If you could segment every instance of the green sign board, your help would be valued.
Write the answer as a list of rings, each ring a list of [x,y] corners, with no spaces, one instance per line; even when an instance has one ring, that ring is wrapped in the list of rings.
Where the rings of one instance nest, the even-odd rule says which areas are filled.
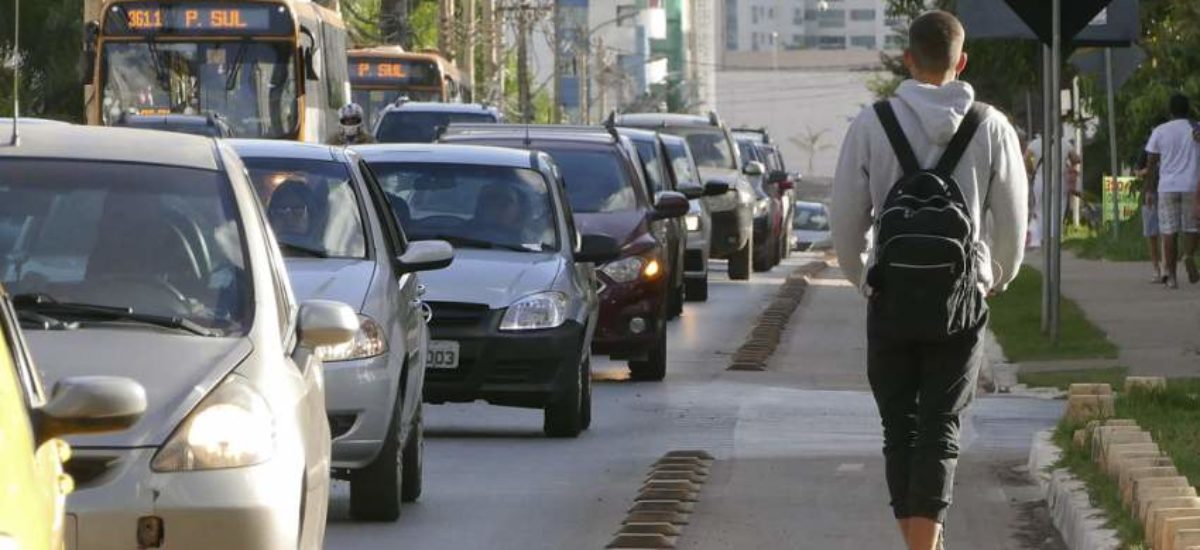
[[[1139,210],[1138,191],[1140,187],[1139,179],[1135,177],[1118,177],[1114,179],[1110,176],[1104,176],[1105,184],[1103,188],[1103,221],[1107,223],[1113,221],[1113,198],[1115,193],[1120,220],[1128,220],[1135,216]]]

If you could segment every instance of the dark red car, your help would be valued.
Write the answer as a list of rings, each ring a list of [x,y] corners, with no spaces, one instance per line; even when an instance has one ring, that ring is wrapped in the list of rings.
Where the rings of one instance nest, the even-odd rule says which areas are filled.
[[[628,362],[632,378],[639,380],[661,380],[665,377],[667,360],[666,328],[672,286],[670,278],[668,248],[654,236],[666,233],[664,225],[687,214],[689,207],[688,199],[678,192],[664,191],[651,198],[641,175],[637,150],[629,138],[619,135],[614,127],[515,125],[451,125],[441,140],[448,143],[486,145],[537,150],[550,154],[561,172],[574,217],[582,233],[607,235],[621,243],[621,257],[596,268],[601,282],[599,320],[592,343],[592,352]]]

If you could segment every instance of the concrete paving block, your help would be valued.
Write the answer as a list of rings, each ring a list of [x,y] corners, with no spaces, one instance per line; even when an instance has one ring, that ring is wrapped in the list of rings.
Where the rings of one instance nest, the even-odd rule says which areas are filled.
[[[619,533],[632,534],[659,534],[670,537],[674,536],[678,536],[683,532],[680,528],[670,523],[629,523],[622,526]]]
[[[673,512],[635,512],[630,514],[624,519],[623,523],[627,524],[634,523],[668,523],[676,525],[687,525],[689,522],[689,515]]]
[[[683,480],[701,484],[707,481],[707,476],[698,474],[692,471],[668,471],[653,470],[646,477],[647,480]]]
[[[698,494],[694,492],[686,490],[668,489],[645,489],[640,492],[634,501],[665,500],[675,500],[683,502],[698,502]]]
[[[1115,413],[1114,400],[1111,394],[1105,395],[1072,395],[1068,397],[1066,415],[1069,420],[1075,422],[1082,422],[1092,419],[1113,417]]]
[[[1154,391],[1158,391],[1165,390],[1167,386],[1167,382],[1165,377],[1157,376],[1130,376],[1125,379],[1124,391],[1129,392],[1135,389]]]
[[[1069,385],[1069,395],[1073,396],[1080,395],[1112,395],[1112,390],[1111,385],[1107,384],[1089,383],[1074,383]]]
[[[1125,419],[1114,418],[1110,419],[1107,419],[1104,423],[1105,426],[1131,426],[1135,427],[1138,426],[1136,420],[1130,419]]]
[[[661,534],[622,533],[617,535],[606,547],[612,549],[660,549],[675,548],[674,538],[665,536]]]
[[[1174,509],[1170,511],[1179,513],[1170,515],[1165,514],[1164,510],[1160,510],[1154,525],[1152,543],[1154,549],[1160,549],[1171,548],[1174,544],[1178,532],[1184,530],[1200,530],[1200,510]]]
[[[1151,504],[1162,499],[1177,498],[1196,497],[1197,495],[1195,488],[1188,486],[1186,487],[1139,487],[1137,494],[1134,499],[1136,505],[1137,517],[1145,524],[1147,524],[1147,532],[1151,531],[1153,527],[1153,523],[1149,523],[1147,518],[1148,510]]]
[[[1181,488],[1190,486],[1188,479],[1183,476],[1170,476],[1172,477],[1151,478],[1143,479],[1139,481],[1136,491],[1132,491],[1130,500],[1122,500],[1125,507],[1131,510],[1138,510],[1140,506],[1140,502],[1146,498],[1146,492],[1152,489],[1171,488]],[[1160,457],[1160,460],[1170,460],[1165,457]],[[1155,465],[1150,464],[1143,467],[1154,467]]]
[[[1093,439],[1093,459],[1103,459],[1108,456],[1108,449],[1115,445],[1128,444],[1146,444],[1154,442],[1151,434],[1136,428],[1120,426],[1121,427],[1103,427],[1098,429]],[[1104,461],[1100,460],[1098,465],[1104,469]]]
[[[663,500],[655,501],[650,500],[637,502],[627,511],[632,512],[665,512],[690,513],[695,509],[693,504],[672,500]]]
[[[1187,529],[1176,532],[1174,544],[1171,550],[1191,550],[1200,546],[1200,529]]]
[[[1154,478],[1175,477],[1179,476],[1178,472],[1174,466],[1157,466],[1159,467],[1136,468],[1129,470],[1126,479],[1126,484],[1123,486],[1119,486],[1122,498],[1122,502],[1131,501],[1133,496],[1137,494],[1138,488],[1142,480]]]
[[[1105,473],[1119,480],[1124,472],[1131,469],[1139,467],[1146,467],[1158,465],[1170,465],[1170,459],[1160,452],[1150,451],[1139,451],[1135,452],[1123,452],[1115,453],[1115,460],[1106,464]],[[1145,459],[1160,459],[1159,461],[1144,465],[1139,465],[1135,462],[1130,462]],[[1168,463],[1162,464],[1163,459]]]
[[[643,483],[642,489],[681,490],[691,492],[700,492],[701,486],[686,480],[659,480],[651,479]]]
[[[1152,515],[1156,510],[1177,509],[1200,509],[1200,498],[1194,497],[1168,497],[1154,500],[1147,502],[1147,513],[1146,518],[1142,523],[1146,532],[1150,532],[1158,516]]]
[[[715,459],[710,453],[704,450],[694,449],[686,449],[684,450],[673,450],[668,452],[663,456],[666,458],[691,458],[711,461]]]
[[[1115,531],[1104,527],[1106,520],[1102,511],[1092,506],[1085,484],[1074,478],[1066,468],[1052,471],[1047,491],[1047,504],[1054,524],[1061,534],[1067,547],[1072,550],[1116,550],[1121,547]]]
[[[1173,465],[1170,458],[1162,455],[1151,457],[1129,458],[1116,465],[1117,471],[1115,476],[1118,482],[1118,488],[1125,487],[1131,485],[1130,474],[1133,470],[1156,467],[1168,467]],[[1150,480],[1145,480],[1142,485],[1149,486],[1165,487],[1187,485],[1187,478],[1177,477],[1169,477],[1165,478],[1154,478]],[[1128,501],[1122,493],[1122,502],[1127,507],[1131,506],[1136,493],[1130,491]]]
[[[1122,459],[1121,455],[1129,455],[1128,457],[1136,456],[1140,457],[1162,455],[1161,450],[1156,443],[1132,443],[1130,444],[1122,444],[1112,445],[1106,450],[1107,455],[1103,458],[1102,462],[1105,467],[1103,470],[1113,476],[1116,472],[1115,465]]]
[[[700,458],[692,457],[668,457],[664,456],[655,462],[655,466],[677,465],[686,466],[699,466],[706,467],[708,463]]]

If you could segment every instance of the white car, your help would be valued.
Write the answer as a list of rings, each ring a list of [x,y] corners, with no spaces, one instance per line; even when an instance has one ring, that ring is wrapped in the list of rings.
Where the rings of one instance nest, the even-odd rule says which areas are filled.
[[[827,208],[823,203],[802,201],[797,201],[794,212],[792,240],[792,249],[800,251],[809,250],[828,249],[831,245],[831,233]]]
[[[226,144],[208,138],[153,131],[75,126],[31,125],[22,129],[20,145],[0,148],[0,281],[10,292],[36,360],[49,382],[80,375],[111,375],[132,378],[145,387],[148,404],[145,415],[126,432],[70,437],[74,457],[65,465],[78,487],[68,502],[67,547],[77,549],[229,549],[320,548],[323,542],[330,473],[330,430],[326,417],[320,348],[351,343],[360,326],[354,309],[330,300],[295,303],[281,255],[241,161]]]

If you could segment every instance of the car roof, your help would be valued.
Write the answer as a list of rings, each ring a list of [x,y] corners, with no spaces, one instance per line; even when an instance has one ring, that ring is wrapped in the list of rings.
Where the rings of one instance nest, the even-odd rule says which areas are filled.
[[[532,141],[551,141],[606,144],[610,145],[615,144],[614,137],[605,128],[597,126],[589,126],[502,124],[484,124],[468,125],[451,123],[442,137],[443,141],[500,139],[521,141],[527,138]]]
[[[239,156],[246,157],[265,157],[321,161],[340,161],[336,153],[337,147],[312,143],[305,143],[292,141],[257,139],[226,139],[227,143],[232,146]]]
[[[52,119],[21,116],[19,120],[20,125],[29,124],[41,124],[68,125],[71,123]],[[0,117],[0,135],[8,136],[11,131],[12,117]]]
[[[497,110],[491,106],[475,103],[453,103],[431,102],[421,102],[408,101],[390,105],[384,111],[386,112],[409,111],[434,112],[467,113],[473,113],[496,114]]]
[[[60,124],[33,124],[20,127],[20,141],[15,147],[7,144],[7,140],[0,140],[0,158],[62,159],[159,165],[210,170],[219,170],[216,141],[211,138],[187,134],[140,129]]]
[[[354,146],[350,148],[359,153],[367,162],[404,161],[424,163],[445,163],[523,168],[530,168],[535,166],[533,159],[538,153],[512,148],[471,145],[443,144],[371,144]]]
[[[629,137],[634,140],[639,140],[644,141],[648,140],[652,141],[659,137],[659,133],[655,131],[643,128],[629,127],[618,127],[618,132]]]
[[[654,126],[717,126],[710,117],[698,115],[671,113],[632,113],[616,115],[616,123],[620,126],[637,126],[641,127]]]

